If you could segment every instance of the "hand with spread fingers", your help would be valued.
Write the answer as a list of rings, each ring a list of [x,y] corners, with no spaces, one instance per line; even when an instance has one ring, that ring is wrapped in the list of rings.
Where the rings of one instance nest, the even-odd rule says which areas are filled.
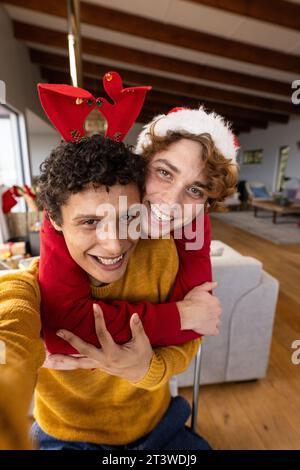
[[[58,330],[57,335],[72,345],[79,353],[79,357],[57,354],[54,355],[48,354],[43,367],[59,370],[90,369],[100,369],[105,372],[132,382],[139,382],[148,372],[153,354],[152,348],[138,315],[133,313],[130,322],[130,326],[132,334],[132,339],[128,342],[122,345],[115,343],[112,337],[106,328],[101,307],[94,303],[95,330],[102,348],[98,348],[85,342],[77,336],[66,330]]]

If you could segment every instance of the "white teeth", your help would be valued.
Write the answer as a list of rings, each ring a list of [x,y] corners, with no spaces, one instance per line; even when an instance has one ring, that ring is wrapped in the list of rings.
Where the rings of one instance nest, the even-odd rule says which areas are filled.
[[[109,259],[105,258],[97,257],[100,262],[105,265],[112,265],[117,263],[123,258],[124,254],[123,254],[116,258],[111,258]]]
[[[154,215],[156,219],[163,221],[169,221],[173,220],[173,217],[167,215],[161,212],[157,206],[158,205],[152,204],[151,205],[151,210]]]

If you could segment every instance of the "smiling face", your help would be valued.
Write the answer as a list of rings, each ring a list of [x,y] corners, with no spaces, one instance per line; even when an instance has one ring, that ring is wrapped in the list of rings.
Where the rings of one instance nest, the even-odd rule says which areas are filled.
[[[143,203],[144,202],[148,209],[148,227],[151,227],[151,235],[153,233],[162,235],[179,227],[186,224],[195,217],[199,211],[199,205],[203,205],[206,201],[207,179],[205,175],[205,164],[202,159],[202,148],[201,143],[183,138],[169,145],[167,149],[157,152],[150,161],[148,167],[148,173],[146,181],[146,190]],[[184,209],[188,203],[189,209],[188,214]],[[143,228],[146,226],[144,221]],[[177,207],[177,211],[173,208]]]
[[[119,232],[120,224],[127,225],[134,218],[128,212],[127,208],[123,211],[119,209],[119,197],[127,196],[127,207],[140,203],[140,193],[136,185],[132,183],[125,185],[117,184],[109,188],[108,192],[104,186],[96,188],[90,186],[75,194],[70,195],[66,203],[61,206],[62,222],[61,227],[51,221],[56,229],[62,231],[70,254],[74,260],[89,276],[94,285],[99,285],[116,281],[124,275],[128,261],[138,241],[130,238],[120,239]],[[107,236],[103,239],[99,237],[99,231],[103,225],[103,233],[116,228],[115,237]],[[116,218],[105,210],[104,204],[108,204],[115,210]]]

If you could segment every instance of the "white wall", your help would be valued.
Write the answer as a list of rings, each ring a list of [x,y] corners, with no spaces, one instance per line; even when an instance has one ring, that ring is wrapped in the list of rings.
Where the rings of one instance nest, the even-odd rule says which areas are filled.
[[[32,167],[32,176],[38,176],[40,172],[39,168],[41,163],[50,155],[52,149],[59,144],[60,140],[56,135],[48,134],[30,134],[30,148]]]
[[[42,81],[40,75],[38,67],[31,63],[27,47],[19,41],[14,38],[12,23],[4,7],[0,4],[0,79],[6,83],[6,103],[23,114],[27,132],[30,162],[32,174],[34,176],[39,174],[39,165],[49,153],[51,149],[59,143],[60,139],[59,135],[50,125],[43,111],[38,98],[37,87],[37,83]],[[26,150],[24,154],[26,159]]]
[[[60,142],[61,138],[57,131],[51,125],[40,118],[34,113],[28,110],[27,110],[26,114],[28,129],[28,134],[30,151],[32,174],[34,177],[40,174],[39,167],[42,162],[50,153],[53,148],[57,146]]]
[[[265,183],[269,190],[274,191],[276,182],[277,168],[280,147],[285,146],[290,146],[289,158],[285,176],[300,178],[300,150],[297,143],[300,142],[300,117],[292,117],[288,124],[269,124],[268,128],[263,130],[254,130],[249,133],[241,133],[238,138],[239,143],[241,147],[240,151],[242,156],[243,150],[263,149],[263,164],[240,165],[240,179],[251,180],[258,180]]]
[[[16,155],[13,136],[11,123],[10,119],[0,119],[0,140],[1,144],[0,149],[0,185],[3,184],[10,187],[18,183],[19,180],[18,167],[16,160]]]
[[[4,7],[0,3],[0,79],[6,83],[6,102],[11,105],[21,112],[25,112],[27,107],[42,117],[42,110],[37,96],[36,85],[40,80],[38,68],[30,62],[29,54],[26,46],[14,38],[12,23]]]
[[[126,144],[135,146],[137,139],[137,138],[143,127],[143,124],[137,123],[135,123],[127,135],[124,141]]]

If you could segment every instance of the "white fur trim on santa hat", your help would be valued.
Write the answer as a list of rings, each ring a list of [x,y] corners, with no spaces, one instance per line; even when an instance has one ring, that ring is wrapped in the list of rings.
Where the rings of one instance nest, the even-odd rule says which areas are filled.
[[[230,127],[229,123],[225,121],[223,117],[213,112],[207,113],[202,106],[198,109],[180,109],[165,115],[164,114],[156,116],[153,120],[144,127],[138,137],[135,152],[142,155],[144,149],[151,144],[150,129],[152,128],[155,135],[159,137],[164,137],[169,132],[177,132],[184,131],[196,135],[200,135],[204,133],[209,133],[217,148],[223,156],[235,162],[238,148],[235,137]]]

